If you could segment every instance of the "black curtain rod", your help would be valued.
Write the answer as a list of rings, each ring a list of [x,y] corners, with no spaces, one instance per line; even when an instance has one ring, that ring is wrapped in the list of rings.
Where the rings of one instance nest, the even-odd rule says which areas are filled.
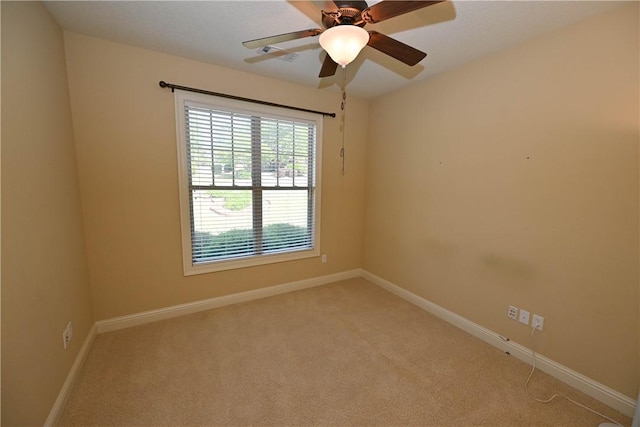
[[[177,85],[160,81],[159,86],[163,88],[171,88],[172,92],[176,89],[209,95],[231,99],[254,103],[271,106],[312,113],[320,114],[324,116],[336,117],[336,113],[331,113],[312,110],[291,106],[274,103],[231,95],[213,92],[205,90],[194,88]]]

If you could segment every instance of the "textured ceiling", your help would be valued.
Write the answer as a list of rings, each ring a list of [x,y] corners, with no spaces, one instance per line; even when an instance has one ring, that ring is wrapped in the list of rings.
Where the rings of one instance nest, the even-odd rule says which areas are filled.
[[[321,28],[321,9],[332,9],[325,1],[287,1],[283,0],[237,1],[47,1],[45,4],[59,24],[66,30],[257,74],[330,90],[337,90],[343,78],[340,68],[334,77],[319,79],[318,75],[324,56],[316,37],[282,43],[276,47],[299,54],[291,63],[272,55],[263,55],[242,45],[242,41],[311,28]],[[407,66],[367,46],[355,61],[347,67],[348,92],[367,99],[371,99],[452,68],[621,5],[616,1],[464,1],[452,0],[365,27],[385,34],[428,53],[427,57],[414,67]],[[379,1],[368,1],[369,7]]]

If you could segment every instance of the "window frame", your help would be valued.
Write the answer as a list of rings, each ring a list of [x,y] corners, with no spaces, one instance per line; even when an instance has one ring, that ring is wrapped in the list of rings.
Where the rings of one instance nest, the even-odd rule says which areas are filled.
[[[320,235],[321,189],[323,116],[319,114],[245,102],[231,99],[221,98],[176,89],[174,93],[176,118],[178,178],[182,249],[183,271],[185,276],[271,264],[320,256]],[[189,185],[189,171],[186,132],[185,102],[193,103],[208,109],[216,109],[236,113],[263,116],[270,118],[288,120],[295,120],[315,123],[315,132],[316,136],[314,158],[314,187],[313,220],[312,240],[313,246],[309,249],[296,249],[284,252],[253,255],[235,258],[215,260],[194,264],[192,260],[192,242],[191,193]]]

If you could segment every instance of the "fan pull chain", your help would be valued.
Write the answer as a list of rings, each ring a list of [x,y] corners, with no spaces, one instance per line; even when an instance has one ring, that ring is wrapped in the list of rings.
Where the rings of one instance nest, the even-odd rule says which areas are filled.
[[[346,116],[346,98],[347,100],[346,91],[346,67],[343,67],[342,97],[341,107],[342,113],[341,123],[342,135],[342,146],[340,152],[340,156],[342,160],[342,175],[345,176],[345,138]]]

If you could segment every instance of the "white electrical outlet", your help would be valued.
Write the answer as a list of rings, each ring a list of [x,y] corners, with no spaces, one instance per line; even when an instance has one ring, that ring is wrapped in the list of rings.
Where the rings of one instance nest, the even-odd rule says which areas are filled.
[[[66,350],[72,338],[73,334],[72,324],[70,320],[63,332],[63,345]]]
[[[543,330],[544,319],[545,318],[534,313],[532,323],[532,327],[533,327],[541,331]]]
[[[327,261],[327,255],[325,254],[324,253],[321,257],[321,261],[322,263],[326,263]]]
[[[507,316],[508,318],[513,320],[517,320],[518,312],[518,308],[514,306],[509,306],[508,309]]]
[[[529,318],[530,314],[528,311],[521,309],[520,308],[519,318],[519,322],[520,322],[527,325],[529,324]]]

